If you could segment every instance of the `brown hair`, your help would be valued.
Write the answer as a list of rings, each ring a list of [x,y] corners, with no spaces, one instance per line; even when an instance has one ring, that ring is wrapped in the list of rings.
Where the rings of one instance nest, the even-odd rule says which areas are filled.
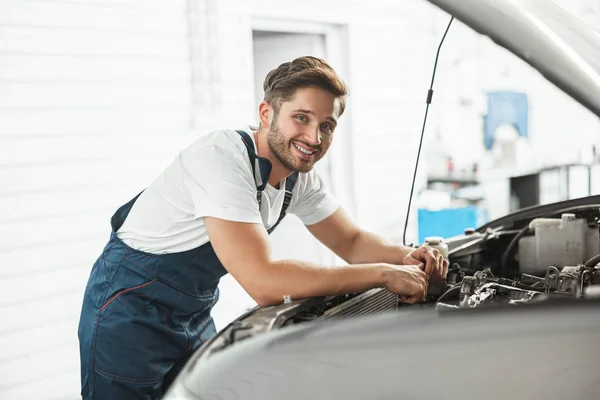
[[[273,107],[276,114],[278,113],[281,103],[290,100],[294,95],[297,89],[307,87],[316,87],[325,90],[340,100],[340,117],[343,113],[346,105],[345,100],[348,93],[346,85],[331,66],[323,60],[319,58],[311,56],[304,56],[282,64],[278,67],[268,73],[265,79],[263,87],[265,95],[264,100],[268,102]]]

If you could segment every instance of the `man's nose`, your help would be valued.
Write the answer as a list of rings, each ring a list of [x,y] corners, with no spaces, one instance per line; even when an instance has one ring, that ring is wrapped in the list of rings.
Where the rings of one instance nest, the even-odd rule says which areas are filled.
[[[321,135],[319,126],[314,127],[312,126],[307,129],[307,131],[304,135],[308,143],[314,146],[317,146],[321,144]]]

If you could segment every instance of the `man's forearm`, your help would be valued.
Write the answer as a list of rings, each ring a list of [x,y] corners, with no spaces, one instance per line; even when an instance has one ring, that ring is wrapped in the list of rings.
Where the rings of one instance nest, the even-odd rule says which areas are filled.
[[[275,261],[266,267],[264,274],[257,274],[257,280],[252,285],[257,295],[253,296],[257,303],[262,306],[283,302],[283,296],[289,295],[293,299],[299,299],[317,296],[336,295],[359,292],[378,287],[384,287],[387,281],[387,273],[390,268],[384,264],[372,264],[350,265],[331,267],[325,267],[302,261],[289,260]],[[260,276],[268,277],[262,281]]]
[[[353,242],[349,260],[345,260],[350,263],[380,263],[401,264],[404,259],[414,248],[408,246],[393,244],[383,238],[382,236],[364,230],[357,234]]]

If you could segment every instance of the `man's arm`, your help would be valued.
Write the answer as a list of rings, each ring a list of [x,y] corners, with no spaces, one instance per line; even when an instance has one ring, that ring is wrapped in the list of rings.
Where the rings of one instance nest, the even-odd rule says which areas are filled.
[[[415,266],[396,266],[384,263],[355,264],[338,267],[326,267],[307,262],[288,260],[272,260],[267,233],[262,225],[258,224],[234,222],[212,217],[204,217],[205,225],[215,253],[225,268],[260,306],[281,303],[285,295],[290,295],[294,299],[359,292],[378,287],[384,287],[404,297],[406,302],[416,302],[424,299],[427,288],[425,273]]]
[[[321,242],[341,258],[348,263],[363,263],[382,262],[394,264],[402,264],[404,259],[414,248],[406,246],[392,244],[379,235],[366,231],[360,228],[352,221],[344,210],[341,207],[330,216],[317,224],[307,226],[308,230]]]
[[[441,255],[437,249],[432,249],[426,246],[417,249],[410,247],[391,243],[381,236],[359,228],[349,217],[341,207],[329,217],[315,224],[307,226],[308,230],[321,242],[346,262],[351,263],[386,263],[400,265],[422,265],[428,276],[446,276],[448,263]]]

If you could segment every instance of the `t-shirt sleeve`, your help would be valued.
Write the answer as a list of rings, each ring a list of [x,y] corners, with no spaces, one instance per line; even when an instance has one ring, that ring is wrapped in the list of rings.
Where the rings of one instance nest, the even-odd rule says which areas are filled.
[[[292,199],[290,206],[290,213],[295,215],[306,225],[313,225],[325,219],[335,212],[340,206],[339,202],[328,189],[323,180],[314,169],[308,173],[300,174],[298,181],[294,188]]]
[[[262,223],[256,195],[257,191],[249,160],[236,149],[214,145],[202,147],[182,158],[181,162],[182,174],[182,184],[189,195],[193,204],[195,217],[199,218],[208,216],[237,222]]]

